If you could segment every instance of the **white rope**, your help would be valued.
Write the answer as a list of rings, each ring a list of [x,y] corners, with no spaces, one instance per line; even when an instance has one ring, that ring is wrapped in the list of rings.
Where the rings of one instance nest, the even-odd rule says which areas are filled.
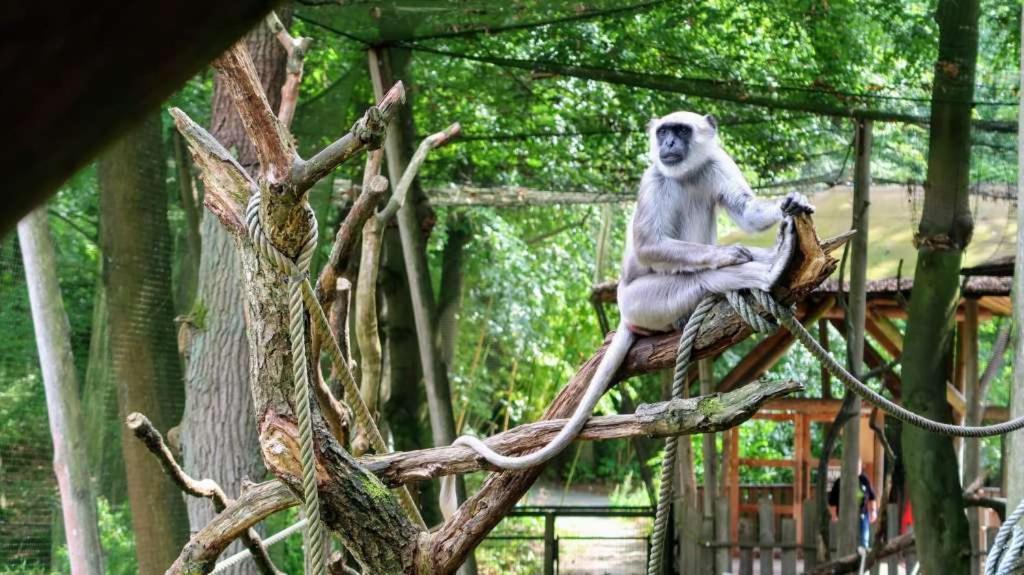
[[[262,541],[263,547],[270,547],[277,543],[286,539],[306,526],[308,520],[302,519]],[[213,574],[219,573],[251,556],[251,552],[247,549],[245,549],[216,564],[214,568],[211,572]]]

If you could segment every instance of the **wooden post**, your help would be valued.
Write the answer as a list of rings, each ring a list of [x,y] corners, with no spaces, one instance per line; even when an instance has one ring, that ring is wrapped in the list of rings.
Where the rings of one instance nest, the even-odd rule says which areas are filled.
[[[766,494],[761,496],[758,503],[758,513],[760,553],[760,573],[773,573],[773,558],[775,538],[774,529],[774,511],[772,503],[772,497]]]
[[[739,520],[739,534],[740,560],[739,575],[753,575],[753,550],[754,546],[753,521],[750,517],[744,517]]]
[[[809,498],[805,500],[803,507],[803,514],[802,537],[804,565],[805,572],[810,572],[817,564],[818,552],[817,554],[818,536],[818,516],[814,498]]]
[[[866,312],[866,281],[868,246],[868,222],[872,133],[872,124],[870,120],[856,119],[854,190],[852,227],[858,231],[851,242],[850,261],[850,288],[847,323],[848,329],[847,339],[848,363],[851,372],[858,375],[863,373],[864,339]],[[839,528],[839,556],[856,553],[859,530],[859,487],[860,457],[859,453],[861,417],[854,417],[844,425],[842,438],[843,446],[842,477],[846,479],[840,483]],[[861,402],[859,397],[854,399],[851,410],[860,414]]]
[[[821,379],[821,395],[823,399],[832,399],[831,380],[831,375],[825,366],[821,365],[820,369]],[[830,348],[828,328],[829,323],[827,319],[822,318],[818,320],[818,340],[820,345],[828,352]]]
[[[796,525],[794,519],[789,517],[784,517],[781,521],[781,542],[785,545],[782,549],[782,560],[781,564],[782,570],[782,575],[796,575],[796,546],[797,542],[796,533]]]
[[[729,510],[730,502],[728,498],[724,497],[719,497],[715,503],[715,541],[721,544],[729,541]],[[714,560],[715,572],[717,574],[731,572],[730,548],[726,545],[715,548]]]
[[[1002,439],[1006,447],[1004,460],[1005,482],[1007,498],[1007,509],[1015,509],[1024,496],[1024,438],[1015,437],[1016,434],[1009,434]],[[1021,296],[1024,292],[1024,226],[1018,226],[1013,282],[1013,292],[1017,295],[1013,299],[1013,321],[1018,326],[1024,325],[1024,300]],[[1010,412],[1009,417],[1014,418],[1024,415],[1024,369],[1014,369],[1011,390]],[[1024,337],[1015,337],[1014,342],[1014,357],[1024,358]],[[1024,137],[1024,99],[1020,106],[1020,119],[1018,138]],[[1019,221],[1024,222],[1024,202],[1018,202],[1016,215]],[[1019,172],[1024,174],[1024,152],[1017,155]],[[1021,53],[1021,85],[1024,90],[1024,51]],[[1024,31],[1024,18],[1022,18],[1020,30]]]
[[[555,537],[555,517],[553,513],[546,513],[544,517],[544,575],[555,575],[555,563],[557,552],[557,541]]]
[[[97,575],[103,572],[103,558],[99,539],[96,503],[91,487],[86,453],[84,422],[78,394],[78,382],[72,354],[69,323],[62,299],[56,268],[56,257],[47,219],[47,211],[44,205],[29,213],[18,225],[18,237],[23,260],[42,375],[53,449],[53,468],[58,484],[71,568],[73,575]]]
[[[739,428],[735,427],[730,430],[729,459],[729,493],[728,498],[730,502],[730,537],[736,539],[738,535],[740,499],[739,478]]]
[[[966,403],[965,425],[977,425],[981,423],[981,416],[983,412],[984,400],[980,395],[978,356],[978,299],[967,297],[964,301],[964,316],[961,352],[963,359],[963,368]],[[962,485],[969,485],[980,473],[980,439],[974,438],[963,439],[963,464]],[[971,575],[978,575],[981,567],[979,561],[981,549],[980,532],[981,509],[975,507],[966,509],[970,532],[970,540],[972,552],[971,563]]]
[[[900,511],[898,503],[888,503],[886,515],[886,525],[885,525],[887,541],[890,541],[899,535]],[[896,553],[887,559],[887,574],[898,574],[899,557]]]
[[[716,571],[716,549],[713,545],[715,542],[715,531],[714,518],[705,514],[701,519],[700,535],[698,539],[696,547],[700,558],[697,572],[706,575],[715,575]]]
[[[716,433],[704,433],[702,437],[702,450],[704,471],[702,511],[705,518],[714,518],[715,502],[717,498],[717,466]],[[700,385],[700,393],[705,396],[714,392],[713,358],[705,358],[698,361]]]

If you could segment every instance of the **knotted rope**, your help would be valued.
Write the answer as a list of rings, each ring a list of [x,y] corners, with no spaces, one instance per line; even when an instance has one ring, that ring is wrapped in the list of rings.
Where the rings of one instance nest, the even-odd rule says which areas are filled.
[[[1006,434],[1024,428],[1024,417],[989,426],[961,426],[934,421],[913,412],[891,401],[869,387],[852,374],[830,354],[802,324],[789,307],[778,304],[769,293],[761,290],[749,290],[758,307],[754,306],[742,292],[728,292],[723,296],[741,318],[756,332],[770,331],[774,326],[760,312],[765,312],[785,328],[833,375],[849,390],[894,418],[934,433],[951,436],[975,438]],[[677,437],[670,437],[666,443],[648,567],[648,575],[658,575],[662,568],[667,524],[672,493],[672,473],[676,459]],[[1003,524],[986,564],[986,575],[1001,575],[1008,572],[1022,561],[1021,552],[1024,548],[1024,529],[1014,527],[1024,515],[1024,501]],[[672,387],[672,399],[681,398],[690,364],[693,346],[702,323],[718,299],[715,295],[705,297],[686,321],[680,338]],[[1011,539],[1010,546],[1003,557],[1003,550]]]
[[[672,478],[678,447],[678,437],[671,436],[666,439],[661,471],[659,494],[652,534],[652,543],[648,566],[648,574],[655,575],[661,573],[672,492]],[[691,361],[693,347],[703,321],[716,303],[716,298],[710,296],[704,298],[686,321],[678,344],[675,368],[671,391],[671,399],[678,399],[682,397]]]
[[[305,341],[305,311],[303,306],[302,285],[308,282],[308,269],[317,244],[317,228],[311,208],[305,206],[314,222],[307,233],[296,259],[292,260],[277,249],[263,231],[259,215],[260,193],[251,195],[246,212],[246,222],[250,238],[260,254],[274,265],[276,269],[287,276],[289,299],[289,333],[292,356],[292,369],[294,388],[293,404],[298,422],[303,493],[303,510],[306,521],[305,537],[307,570],[314,575],[326,574],[325,541],[320,513],[319,495],[317,485],[309,385]]]

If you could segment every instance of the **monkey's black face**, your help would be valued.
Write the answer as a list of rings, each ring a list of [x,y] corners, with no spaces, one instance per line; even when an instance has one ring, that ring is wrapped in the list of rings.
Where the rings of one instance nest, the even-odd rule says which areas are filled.
[[[686,124],[666,124],[659,125],[655,133],[659,150],[659,157],[664,166],[671,166],[681,163],[688,154],[693,135],[693,128]]]

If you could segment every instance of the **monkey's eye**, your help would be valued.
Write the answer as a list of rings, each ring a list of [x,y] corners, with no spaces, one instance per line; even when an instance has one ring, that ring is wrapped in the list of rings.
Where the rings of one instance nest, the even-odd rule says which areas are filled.
[[[683,138],[687,138],[691,136],[693,132],[693,128],[688,125],[680,125],[677,129],[678,135]]]

